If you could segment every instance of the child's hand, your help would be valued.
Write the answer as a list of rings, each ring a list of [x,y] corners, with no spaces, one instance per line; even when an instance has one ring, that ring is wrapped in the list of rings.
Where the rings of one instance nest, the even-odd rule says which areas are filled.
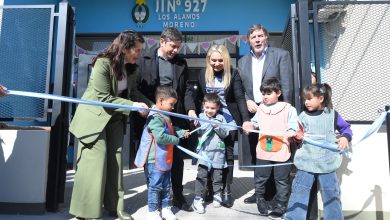
[[[349,143],[347,138],[345,137],[341,137],[337,140],[338,144],[338,149],[343,150],[345,150],[349,148]]]
[[[286,133],[286,137],[291,138],[291,137],[295,137],[297,133],[298,132],[292,131],[291,130]]]
[[[214,128],[219,127],[219,124],[212,124],[212,125]]]
[[[254,130],[254,126],[252,122],[248,121],[247,121],[245,122],[244,122],[242,126],[244,133],[244,134],[248,135],[250,130]]]
[[[299,129],[295,134],[294,138],[297,140],[302,140],[304,135],[304,131],[303,126],[298,120],[298,125]]]
[[[190,134],[189,130],[185,130],[185,132],[183,136],[186,140],[190,135]]]
[[[298,130],[295,134],[294,138],[298,140],[302,140],[304,135],[304,132],[302,130]]]

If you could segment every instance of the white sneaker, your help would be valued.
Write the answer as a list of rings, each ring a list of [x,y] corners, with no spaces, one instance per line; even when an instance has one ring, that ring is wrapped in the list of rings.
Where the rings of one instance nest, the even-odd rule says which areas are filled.
[[[160,212],[158,210],[154,210],[156,211],[148,212],[147,216],[147,220],[162,220],[161,216],[160,218]]]
[[[192,207],[195,212],[200,214],[204,214],[205,213],[205,209],[203,205],[204,201],[203,202],[203,198],[199,197],[195,197],[193,202]]]
[[[162,218],[166,220],[177,220],[177,219],[174,213],[172,212],[171,207],[165,207],[167,208],[163,208],[161,212]]]
[[[216,208],[220,208],[222,205],[222,199],[220,195],[214,195],[213,198],[213,206]]]

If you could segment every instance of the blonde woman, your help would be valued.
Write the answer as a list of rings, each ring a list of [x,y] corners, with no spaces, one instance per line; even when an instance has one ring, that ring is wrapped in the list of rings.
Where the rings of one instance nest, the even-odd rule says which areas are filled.
[[[197,104],[202,102],[203,98],[206,93],[216,93],[220,97],[221,103],[221,107],[219,113],[223,115],[228,123],[234,123],[241,126],[244,121],[249,121],[249,117],[246,104],[242,83],[238,71],[231,66],[230,57],[228,50],[224,45],[212,45],[209,50],[206,57],[206,68],[202,69],[198,76],[198,81],[197,90],[187,89],[185,99],[185,106],[188,111],[188,116],[196,117],[201,111],[201,105]],[[231,186],[233,179],[233,174],[234,156],[233,154],[236,131],[230,131],[229,136],[224,139],[226,154],[226,159],[228,166],[223,172],[223,191],[222,200],[222,204],[227,207],[231,207],[233,203],[231,195]],[[193,207],[196,211],[197,207],[200,208],[204,198],[200,201],[194,202]],[[207,178],[203,179],[196,178],[203,184],[207,184]],[[201,195],[205,195],[204,191]]]

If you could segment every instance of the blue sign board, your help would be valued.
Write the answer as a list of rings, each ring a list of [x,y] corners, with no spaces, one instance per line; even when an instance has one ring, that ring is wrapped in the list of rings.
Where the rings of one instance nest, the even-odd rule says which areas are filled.
[[[76,29],[78,33],[120,32],[121,30],[129,28],[144,32],[158,32],[167,27],[175,27],[182,31],[239,31],[240,34],[246,34],[248,27],[255,23],[260,23],[266,26],[270,32],[282,32],[286,24],[289,13],[291,3],[296,1],[290,0],[247,0],[243,1],[231,0],[126,0],[108,1],[98,0],[92,2],[72,0],[70,4],[76,8],[76,13],[77,25]]]
[[[75,8],[76,18],[76,33],[89,33],[93,34],[106,33],[118,33],[126,29],[133,29],[140,32],[160,32],[167,27],[174,27],[182,31],[198,32],[217,31],[237,31],[241,36],[247,34],[247,30],[252,24],[259,23],[265,26],[269,32],[283,32],[288,20],[291,6],[297,0],[247,0],[243,1],[231,0],[113,0],[109,1],[103,0],[86,1],[74,0],[69,0],[70,4]],[[5,5],[18,4],[58,4],[60,0],[5,0]],[[240,54],[247,53],[248,47],[240,48]]]
[[[86,1],[74,0],[69,0],[70,4],[75,8],[76,14],[76,33],[116,33],[129,28],[144,32],[159,32],[166,27],[175,27],[182,31],[239,31],[240,34],[246,34],[248,27],[255,23],[260,23],[267,27],[268,31],[273,32],[282,32],[286,24],[290,9],[290,5],[296,0],[247,0],[243,1],[231,0],[113,0],[109,1],[103,0]],[[5,0],[4,5],[21,4],[57,4],[60,0]]]

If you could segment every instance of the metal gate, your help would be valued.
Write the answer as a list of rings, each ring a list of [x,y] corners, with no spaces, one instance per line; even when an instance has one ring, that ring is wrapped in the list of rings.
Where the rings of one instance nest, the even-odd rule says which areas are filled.
[[[0,6],[0,83],[4,85],[9,89],[69,96],[71,84],[74,38],[74,12],[68,2],[60,2],[57,8],[53,5],[36,5]],[[38,125],[50,127],[50,145],[48,166],[47,170],[46,207],[47,211],[57,211],[59,203],[64,202],[64,197],[66,170],[66,152],[68,143],[69,109],[68,104],[57,101],[49,101],[40,99],[8,96],[0,100],[0,120],[16,122],[22,120],[28,125]]]
[[[6,6],[0,7],[2,12],[0,34],[0,82],[10,89],[44,93],[49,93],[50,72],[54,22],[54,5],[42,6]],[[48,100],[34,99],[23,97],[8,96],[4,98],[0,103],[0,118],[5,119],[30,119],[42,121],[47,121],[47,114]]]
[[[334,106],[343,116],[347,121],[366,122],[370,122],[375,120],[378,116],[378,109],[382,109],[390,103],[389,97],[390,85],[390,57],[388,53],[390,49],[390,2],[386,1],[376,2],[371,1],[367,2],[358,1],[354,2],[347,1],[343,2],[313,2],[313,19],[315,55],[315,67],[319,77],[319,81],[328,83],[332,88],[332,99]]]
[[[390,85],[390,57],[388,53],[390,46],[390,1],[328,1],[300,0],[291,7],[291,26],[292,44],[296,46],[292,51],[294,70],[294,76],[298,83],[295,88],[297,104],[302,107],[302,101],[300,95],[303,87],[310,84],[312,70],[317,74],[317,82],[328,83],[332,88],[332,100],[334,108],[350,123],[357,138],[362,137],[367,131],[371,123],[379,116],[378,109],[382,109],[390,103],[389,95]],[[386,183],[382,184],[384,179],[388,182],[387,169],[381,163],[390,161],[390,147],[384,139],[386,131],[389,139],[389,130],[382,126],[377,133],[373,134],[376,138],[371,138],[365,141],[365,147],[355,148],[353,159],[344,159],[341,167],[337,171],[342,192],[341,198],[343,205],[345,218],[374,219],[383,219],[390,215],[387,207],[382,205],[382,200],[386,202],[388,189]],[[356,189],[361,189],[359,199],[349,199],[356,194]],[[365,170],[367,164],[376,169],[374,173],[371,169]],[[369,193],[361,193],[371,187],[375,187]],[[366,180],[360,181],[362,176]],[[321,211],[322,204],[318,205]],[[298,111],[303,109],[298,107]],[[315,213],[314,208],[311,213]]]
[[[351,122],[368,123],[376,119],[378,115],[377,111],[390,103],[386,91],[390,90],[390,58],[387,54],[390,48],[390,1],[317,1],[299,0],[296,4],[292,4],[290,18],[284,33],[283,47],[290,51],[293,66],[294,78],[295,105],[298,111],[303,109],[302,101],[299,97],[303,87],[311,83],[311,72],[314,71],[317,76],[317,82],[329,84],[332,88],[332,99],[334,106],[343,116],[347,120]]]

